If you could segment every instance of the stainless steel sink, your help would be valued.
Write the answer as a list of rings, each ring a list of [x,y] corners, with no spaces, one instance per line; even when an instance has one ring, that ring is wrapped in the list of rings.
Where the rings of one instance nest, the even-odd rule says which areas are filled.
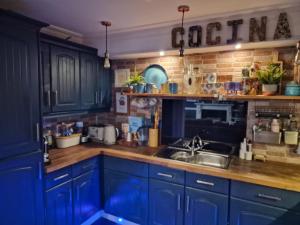
[[[219,154],[202,151],[196,151],[194,157],[191,152],[187,151],[177,151],[173,150],[169,153],[167,148],[163,150],[160,151],[165,151],[157,154],[155,155],[158,157],[166,158],[180,161],[193,164],[208,166],[222,168],[226,169],[229,165],[230,161],[230,156],[226,155]]]
[[[199,152],[198,154],[193,157],[192,163],[201,165],[217,167],[222,168],[228,168],[230,161],[230,157],[226,155],[222,155],[211,153],[203,152]]]

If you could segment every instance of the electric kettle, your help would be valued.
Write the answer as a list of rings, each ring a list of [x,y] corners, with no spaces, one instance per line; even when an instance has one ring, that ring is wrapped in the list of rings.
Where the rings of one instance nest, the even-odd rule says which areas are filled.
[[[104,127],[104,144],[108,145],[112,145],[115,144],[117,139],[119,135],[119,130],[114,126],[109,124]]]

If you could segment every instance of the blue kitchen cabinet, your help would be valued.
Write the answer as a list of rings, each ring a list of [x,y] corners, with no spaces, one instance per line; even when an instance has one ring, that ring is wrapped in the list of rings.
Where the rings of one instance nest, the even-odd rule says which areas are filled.
[[[235,198],[231,198],[231,206],[230,221],[230,225],[300,225],[300,214],[295,212],[289,211],[288,210],[255,202],[248,201]]]
[[[80,101],[80,83],[79,52],[67,48],[56,46],[50,46],[51,55],[51,59],[52,85],[51,85],[53,101],[52,102],[52,109],[54,112],[67,111],[77,110],[81,108]]]
[[[186,195],[185,218],[185,225],[227,225],[228,209],[228,196],[223,194],[215,193],[203,190],[200,190],[192,188],[186,188]]]
[[[70,180],[66,182],[56,186],[46,191],[46,225],[71,225],[73,224],[72,211],[72,180]]]
[[[6,160],[0,162],[0,224],[7,225],[40,225],[44,223],[44,219],[43,215],[44,211],[43,206],[43,193],[42,180],[43,174],[42,167],[43,165],[41,152],[35,152],[28,155],[21,156]]]
[[[104,172],[104,208],[105,212],[128,220],[135,223],[143,225],[147,224],[148,200],[148,178],[140,177],[133,175],[105,169]]]
[[[0,159],[2,159],[26,153],[33,152],[40,148],[39,123],[39,99],[38,66],[38,31],[44,24],[39,22],[14,13],[0,9],[0,100],[0,122],[2,130],[0,137]]]
[[[80,66],[81,88],[81,109],[93,109],[97,108],[100,103],[101,92],[99,86],[101,73],[100,75],[99,70],[102,68],[98,68],[99,66],[98,60],[101,60],[95,55],[94,55],[86,53],[81,53],[80,56]]]
[[[99,70],[98,73],[99,73],[100,81],[100,95],[99,100],[98,107],[104,110],[110,110],[111,105],[112,101],[112,95],[113,83],[113,79],[114,75],[113,74],[113,70],[104,68],[103,66],[104,62],[104,60],[103,58],[99,58],[98,63],[100,63],[99,67],[98,65]]]
[[[100,187],[99,170],[98,166],[97,168],[81,175],[73,179],[73,188],[74,210],[74,224],[79,225],[85,221],[93,215],[100,210]]]
[[[149,184],[149,225],[182,225],[184,216],[184,186],[176,184],[158,180],[150,179]]]

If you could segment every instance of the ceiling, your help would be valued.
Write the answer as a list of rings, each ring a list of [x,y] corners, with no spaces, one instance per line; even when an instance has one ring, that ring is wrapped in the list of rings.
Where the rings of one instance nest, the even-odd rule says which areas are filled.
[[[192,8],[185,17],[189,20],[196,18],[212,15],[231,13],[260,8],[276,7],[281,5],[285,5],[299,3],[299,0],[222,0],[153,0],[0,0],[0,7],[16,11],[28,16],[48,23],[60,27],[88,36],[92,36],[103,33],[104,29],[98,22],[102,20],[108,20],[112,21],[112,27],[110,31],[119,32],[144,29],[150,27],[155,27],[164,25],[170,23],[175,23],[179,21],[181,16],[177,11],[177,6],[181,4],[187,4]]]

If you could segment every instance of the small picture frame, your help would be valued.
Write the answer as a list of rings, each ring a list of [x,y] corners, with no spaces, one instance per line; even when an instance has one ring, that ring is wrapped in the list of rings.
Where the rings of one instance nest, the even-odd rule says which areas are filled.
[[[125,96],[121,90],[116,90],[115,95],[115,113],[117,114],[128,115],[129,113],[130,106],[129,99],[129,98],[126,94]]]
[[[126,82],[130,77],[130,69],[118,69],[114,70],[115,85],[115,89],[116,88],[124,87],[126,83]]]

